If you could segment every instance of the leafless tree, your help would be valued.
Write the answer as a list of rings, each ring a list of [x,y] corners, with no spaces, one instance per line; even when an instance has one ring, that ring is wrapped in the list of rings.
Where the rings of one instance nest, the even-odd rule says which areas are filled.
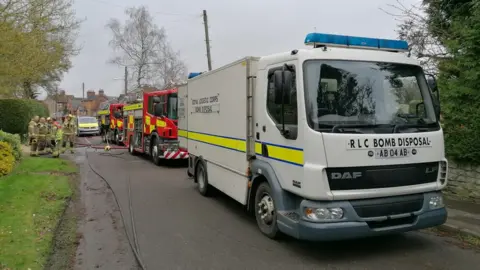
[[[396,4],[387,5],[389,10],[381,9],[388,14],[392,15],[399,22],[397,31],[399,38],[408,42],[410,46],[410,51],[412,55],[418,58],[421,64],[428,73],[437,74],[437,65],[439,59],[448,58],[449,56],[447,52],[438,39],[434,37],[430,31],[428,25],[428,16],[426,12],[427,5],[423,1],[407,6],[399,0],[396,0]]]
[[[177,53],[174,53],[169,43],[164,29],[157,26],[153,21],[152,17],[145,6],[127,8],[125,12],[129,19],[123,24],[117,19],[110,19],[107,26],[111,31],[113,35],[112,39],[109,44],[114,50],[114,55],[110,63],[122,66],[127,66],[129,70],[130,80],[135,82],[133,88],[137,89],[146,85],[150,86],[163,87],[167,85],[164,81],[174,80],[185,70],[185,66],[179,57]]]

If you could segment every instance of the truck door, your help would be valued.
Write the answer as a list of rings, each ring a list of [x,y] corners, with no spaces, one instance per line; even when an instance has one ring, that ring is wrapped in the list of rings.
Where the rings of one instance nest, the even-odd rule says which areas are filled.
[[[296,63],[292,61],[287,63],[292,75],[291,80],[291,92],[288,99],[276,98],[274,75],[275,71],[283,71],[285,63],[270,66],[266,69],[258,73],[255,105],[255,115],[256,121],[255,130],[256,144],[255,151],[259,158],[265,160],[272,166],[281,185],[284,189],[296,191],[301,187],[303,172],[303,131],[298,124],[302,114],[297,105],[303,103],[299,101],[304,95],[298,95],[296,90],[299,83],[296,75],[298,69]]]

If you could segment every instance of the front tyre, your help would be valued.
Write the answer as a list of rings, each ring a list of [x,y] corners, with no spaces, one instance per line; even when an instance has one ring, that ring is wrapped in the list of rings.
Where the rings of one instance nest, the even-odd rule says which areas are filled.
[[[275,207],[275,203],[272,194],[271,188],[267,182],[261,183],[256,190],[255,199],[255,215],[258,227],[263,234],[272,239],[276,239],[280,234],[277,223],[277,215]]]
[[[159,150],[159,149],[156,137],[152,139],[151,154],[152,162],[156,165],[160,165]]]

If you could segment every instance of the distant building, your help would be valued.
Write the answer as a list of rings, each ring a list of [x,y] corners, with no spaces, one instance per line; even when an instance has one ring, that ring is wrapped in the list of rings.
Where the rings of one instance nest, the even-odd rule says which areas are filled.
[[[99,108],[100,104],[112,98],[113,97],[106,96],[104,90],[100,89],[97,95],[94,90],[89,90],[85,93],[88,95],[84,98],[74,97],[74,95],[67,95],[64,90],[60,91],[57,95],[48,95],[44,102],[46,104],[53,116],[60,117],[66,114],[71,113],[76,115],[91,116],[95,115]]]

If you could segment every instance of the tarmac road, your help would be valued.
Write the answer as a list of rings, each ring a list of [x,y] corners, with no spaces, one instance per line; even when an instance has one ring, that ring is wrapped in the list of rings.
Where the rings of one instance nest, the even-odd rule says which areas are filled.
[[[141,256],[148,269],[286,269],[409,269],[450,269],[454,270],[475,269],[480,263],[480,255],[478,251],[464,247],[457,240],[425,232],[414,232],[400,235],[360,240],[329,243],[307,243],[288,238],[275,242],[263,236],[256,227],[255,219],[247,215],[239,204],[223,195],[212,198],[204,198],[197,192],[194,183],[186,177],[186,169],[180,166],[164,167],[155,166],[145,158],[132,156],[125,150],[114,150],[111,155],[102,155],[98,152],[89,152],[89,161],[111,184],[120,200],[121,206],[127,219],[126,226],[131,231],[127,181],[130,177],[133,211]],[[100,145],[100,138],[79,139]],[[112,266],[104,265],[103,269],[120,269]],[[80,155],[84,155],[84,151],[78,151]]]

